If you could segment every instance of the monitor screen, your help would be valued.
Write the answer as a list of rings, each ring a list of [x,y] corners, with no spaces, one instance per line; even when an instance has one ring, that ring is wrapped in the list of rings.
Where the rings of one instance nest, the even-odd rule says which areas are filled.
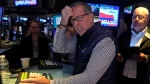
[[[41,19],[40,17],[40,22],[42,23],[46,23],[48,21],[45,19]]]
[[[4,22],[8,22],[8,17],[3,17],[2,20]]]
[[[99,16],[99,12],[100,4],[86,3],[91,7],[93,14],[94,12],[94,16]]]
[[[15,2],[15,6],[36,6],[38,3],[38,1],[36,0],[14,0]]]
[[[56,28],[60,23],[61,19],[61,15],[54,15],[51,17],[53,17],[52,21],[53,19],[53,27]]]
[[[19,17],[15,17],[15,22],[19,22],[20,20],[20,18]]]
[[[132,6],[129,6],[124,9],[124,13],[129,14],[133,13],[132,12]]]
[[[96,22],[100,21],[102,26],[110,28],[117,28],[119,25],[119,11],[120,13],[119,9],[120,11],[119,6],[108,5],[100,4],[87,3],[90,7],[91,5],[92,12],[93,12],[95,17],[94,18],[94,22]]]
[[[100,20],[98,16],[95,16],[94,18],[94,22],[99,22]]]
[[[119,6],[106,5],[102,5],[101,3],[99,11],[99,18],[101,22],[102,27],[103,26],[110,27],[118,27],[119,25]]]
[[[27,21],[28,18],[20,17],[20,21]]]

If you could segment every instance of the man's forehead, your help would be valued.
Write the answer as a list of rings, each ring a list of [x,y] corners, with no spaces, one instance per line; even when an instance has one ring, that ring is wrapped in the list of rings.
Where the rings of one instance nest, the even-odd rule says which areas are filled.
[[[139,10],[135,10],[133,15],[146,15],[146,12],[141,9],[137,9]]]
[[[73,16],[74,19],[76,16],[84,14],[84,11],[83,6],[76,6],[72,8]]]

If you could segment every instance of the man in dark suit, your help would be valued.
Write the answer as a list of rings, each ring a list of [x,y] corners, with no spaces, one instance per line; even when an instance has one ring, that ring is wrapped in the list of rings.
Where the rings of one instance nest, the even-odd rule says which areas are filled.
[[[118,63],[117,80],[117,84],[144,84],[146,80],[148,64],[148,60],[150,59],[150,28],[147,27],[147,26],[149,19],[149,12],[146,8],[142,7],[139,7],[134,10],[132,18],[132,28],[126,31],[119,36],[118,41],[119,50],[126,47],[139,47],[139,54],[137,54],[133,53],[131,57],[127,56],[124,54],[120,52],[118,54]],[[127,51],[126,53],[128,53]]]

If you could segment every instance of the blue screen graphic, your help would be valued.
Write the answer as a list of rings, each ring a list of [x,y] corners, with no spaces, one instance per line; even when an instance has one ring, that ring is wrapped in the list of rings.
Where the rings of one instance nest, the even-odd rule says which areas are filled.
[[[56,28],[60,23],[61,19],[61,15],[54,15],[52,16],[53,20],[53,27]]]

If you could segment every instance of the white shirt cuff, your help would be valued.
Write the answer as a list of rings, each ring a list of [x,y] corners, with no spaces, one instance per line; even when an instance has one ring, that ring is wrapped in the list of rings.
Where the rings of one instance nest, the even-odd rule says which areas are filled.
[[[54,84],[53,80],[50,80],[50,84]]]

